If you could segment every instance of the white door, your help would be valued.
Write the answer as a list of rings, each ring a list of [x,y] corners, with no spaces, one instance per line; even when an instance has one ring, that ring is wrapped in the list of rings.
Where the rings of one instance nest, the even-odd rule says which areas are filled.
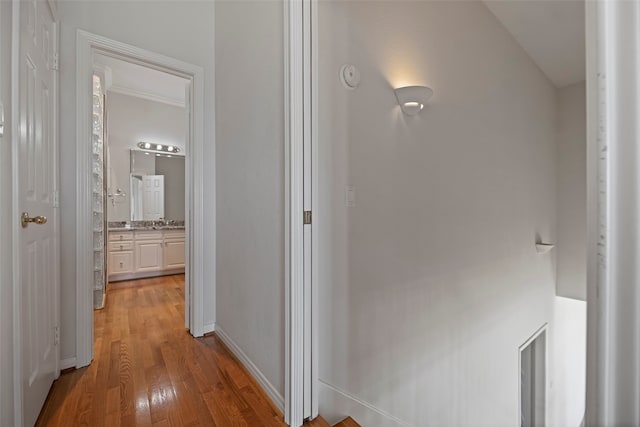
[[[143,220],[156,220],[164,217],[164,175],[147,175],[142,177],[143,179]]]
[[[54,19],[47,1],[20,1],[19,99],[18,130],[18,180],[17,185],[19,209],[23,217],[29,216],[33,222],[22,223],[19,242],[20,284],[20,304],[21,376],[23,425],[28,426],[34,425],[57,372],[58,355],[56,322],[57,314],[57,247],[54,204],[56,187],[55,142],[55,85],[57,74],[54,70],[54,54],[56,43]]]

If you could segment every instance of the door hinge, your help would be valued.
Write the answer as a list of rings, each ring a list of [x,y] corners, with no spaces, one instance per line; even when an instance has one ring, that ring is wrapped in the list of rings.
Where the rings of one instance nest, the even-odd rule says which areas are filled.
[[[304,211],[304,219],[303,224],[306,225],[311,224],[312,222],[312,211]]]
[[[52,69],[56,71],[60,70],[59,69],[59,52],[54,52],[52,56]]]
[[[59,190],[58,192],[57,190],[53,192],[53,198],[52,205],[53,203],[53,208],[59,208],[60,204],[59,197]]]
[[[59,344],[60,336],[59,330],[59,326],[55,326],[54,329],[54,345],[58,345]]]

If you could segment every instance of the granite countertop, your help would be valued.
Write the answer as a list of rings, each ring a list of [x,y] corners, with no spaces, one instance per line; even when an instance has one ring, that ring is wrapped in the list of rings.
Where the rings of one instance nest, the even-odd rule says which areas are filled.
[[[123,226],[109,227],[107,231],[134,231],[155,230],[184,230],[186,226],[182,225],[167,225],[163,226],[159,225],[157,226]]]
[[[155,221],[134,221],[130,222],[122,221],[108,222],[108,231],[133,231],[156,230],[184,230],[185,228],[184,221],[167,221],[171,224],[159,224]]]

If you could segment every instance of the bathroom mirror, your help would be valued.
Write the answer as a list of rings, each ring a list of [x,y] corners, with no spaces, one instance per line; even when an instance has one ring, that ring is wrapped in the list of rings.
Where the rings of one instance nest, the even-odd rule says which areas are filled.
[[[185,220],[185,156],[174,155],[168,156],[140,150],[131,149],[129,167],[123,172],[127,174],[117,181],[123,183],[129,181],[128,188],[120,188],[121,192],[127,195],[114,198],[115,209],[111,209],[110,221],[119,221],[156,220],[160,219],[181,221]]]

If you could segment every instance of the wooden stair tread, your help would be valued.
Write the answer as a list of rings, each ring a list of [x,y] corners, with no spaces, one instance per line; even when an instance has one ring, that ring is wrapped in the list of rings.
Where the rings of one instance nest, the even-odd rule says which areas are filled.
[[[334,427],[361,427],[359,424],[354,421],[351,417],[348,417],[336,424],[335,425]]]

